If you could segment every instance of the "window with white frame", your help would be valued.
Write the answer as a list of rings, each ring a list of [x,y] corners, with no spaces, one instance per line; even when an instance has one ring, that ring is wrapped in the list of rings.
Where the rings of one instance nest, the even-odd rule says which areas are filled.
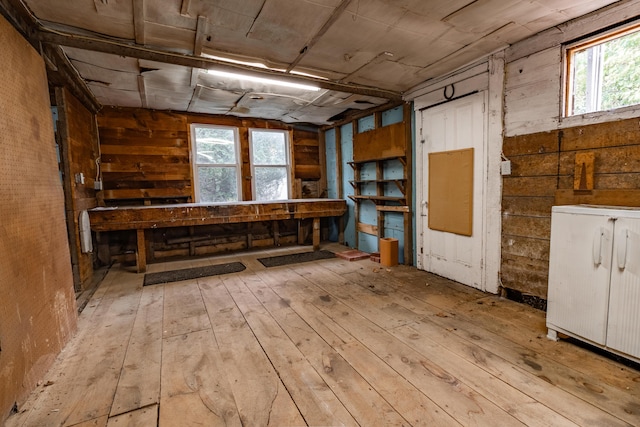
[[[240,166],[238,148],[238,129],[233,127],[193,124],[191,128],[192,142],[195,193],[197,202],[209,203],[232,202],[241,200],[240,185]]]
[[[567,46],[566,51],[567,72],[566,89],[565,116],[570,116],[614,109],[633,105],[640,104],[640,24],[619,29]]]
[[[251,160],[253,180],[253,192],[254,200],[260,201],[281,200],[289,198],[290,178],[290,170],[288,134],[285,130],[250,129]]]

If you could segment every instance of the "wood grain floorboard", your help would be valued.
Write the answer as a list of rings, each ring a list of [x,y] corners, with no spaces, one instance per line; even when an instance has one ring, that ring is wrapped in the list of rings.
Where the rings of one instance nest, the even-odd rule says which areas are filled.
[[[547,341],[544,312],[491,295],[407,266],[385,268],[368,260],[350,262],[337,258],[266,269],[256,258],[311,251],[310,247],[283,247],[150,265],[150,272],[238,261],[248,266],[243,272],[179,282],[142,287],[143,276],[128,267],[113,266],[79,317],[79,329],[45,378],[16,415],[9,418],[6,427],[55,426],[299,426],[303,425],[392,426],[640,426],[640,371],[568,342]],[[322,248],[337,251],[347,249],[334,243]]]

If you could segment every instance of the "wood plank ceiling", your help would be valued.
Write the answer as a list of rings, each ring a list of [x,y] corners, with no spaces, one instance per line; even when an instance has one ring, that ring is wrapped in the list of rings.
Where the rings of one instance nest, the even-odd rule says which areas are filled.
[[[40,33],[43,42],[64,45],[64,51],[99,102],[108,105],[245,116],[325,125],[346,111],[365,109],[401,98],[403,92],[420,83],[444,74],[536,33],[615,2],[608,0],[241,0],[22,0],[42,25]],[[270,77],[274,76],[320,87],[317,92],[240,80],[207,73],[206,68]]]

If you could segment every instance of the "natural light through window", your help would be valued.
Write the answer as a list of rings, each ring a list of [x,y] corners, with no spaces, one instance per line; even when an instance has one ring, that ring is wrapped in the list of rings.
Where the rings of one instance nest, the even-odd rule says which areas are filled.
[[[289,160],[287,132],[283,131],[250,129],[250,136],[251,154],[254,188],[254,200],[263,201],[289,199]]]
[[[192,139],[195,153],[194,170],[196,197],[197,201],[205,203],[232,202],[240,200],[239,194],[239,175],[240,169],[238,163],[238,128],[193,124],[192,129]]]
[[[567,48],[567,90],[566,115],[570,116],[600,111],[605,111],[633,105],[640,104],[640,26],[636,25],[585,41]]]

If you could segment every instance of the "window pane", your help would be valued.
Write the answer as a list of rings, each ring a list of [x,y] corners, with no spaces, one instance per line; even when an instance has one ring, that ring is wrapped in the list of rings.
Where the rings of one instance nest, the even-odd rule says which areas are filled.
[[[235,133],[232,129],[205,127],[195,127],[196,139],[197,163],[202,164],[232,164],[236,163],[235,143]]]
[[[256,200],[261,201],[280,200],[288,198],[288,190],[287,167],[255,167],[255,182]]]
[[[608,42],[604,51],[604,68],[602,88],[602,101],[601,110],[607,110],[640,103],[640,33],[634,33]]]
[[[633,105],[640,104],[640,32],[635,32],[580,50],[576,49],[571,52],[573,86],[571,87],[573,108],[570,114],[581,114],[598,111],[603,111]]]
[[[251,140],[253,152],[253,161],[255,165],[287,165],[286,144],[286,137],[284,132],[270,132],[252,131],[252,139]]]
[[[225,202],[233,202],[238,200],[236,167],[198,167],[198,179],[200,196],[199,201],[204,203]]]

